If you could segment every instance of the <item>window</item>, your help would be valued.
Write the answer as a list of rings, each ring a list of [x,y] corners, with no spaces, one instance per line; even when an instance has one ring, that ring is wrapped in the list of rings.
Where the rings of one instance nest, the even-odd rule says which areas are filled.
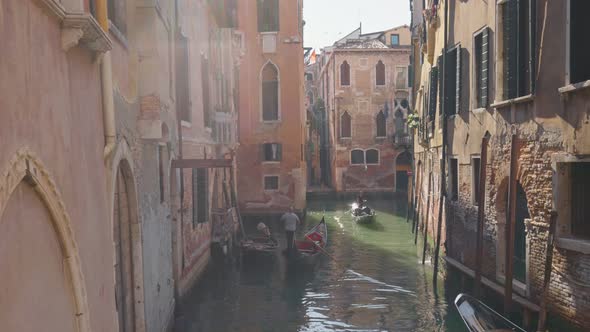
[[[399,45],[399,34],[392,34],[391,37],[391,46],[395,46]]]
[[[108,0],[107,4],[108,6],[107,11],[108,9],[108,15],[109,19],[121,34],[126,35],[126,1],[114,0]]]
[[[446,74],[445,72],[447,86],[445,90],[446,95],[444,99],[445,104],[444,109],[445,113],[449,115],[459,113],[460,108],[461,86],[461,48],[459,46],[447,51],[446,66]]]
[[[459,187],[458,182],[458,159],[456,158],[450,158],[449,170],[450,172],[450,182],[451,200],[453,201],[457,201],[458,199],[458,191]]]
[[[383,111],[381,111],[377,114],[376,119],[376,127],[377,137],[386,137],[386,119],[385,115]]]
[[[179,33],[177,33],[176,44],[176,63],[175,61],[176,69],[176,73],[175,77],[177,112],[179,117],[183,121],[191,122],[189,75],[189,61],[188,40]]]
[[[203,115],[204,127],[211,127],[211,111],[212,113],[210,102],[210,92],[209,87],[210,83],[209,66],[209,62],[205,55],[201,54],[201,83],[202,95]]]
[[[257,0],[258,27],[258,32],[274,32],[279,31],[279,0]]]
[[[429,91],[428,106],[428,112],[430,119],[430,121],[434,121],[436,116],[436,106],[438,87],[438,67],[432,67],[430,73]]]
[[[341,138],[350,138],[351,136],[351,116],[345,111],[341,116]]]
[[[341,86],[349,86],[350,84],[350,67],[346,60],[340,66],[340,82]]]
[[[279,188],[279,177],[277,176],[264,176],[264,190],[278,190]]]
[[[370,149],[365,152],[365,159],[367,164],[379,164],[379,151],[375,149]]]
[[[199,223],[204,223],[208,221],[208,206],[209,202],[208,181],[208,170],[199,168],[200,169],[192,169],[192,189],[193,211],[193,226]]]
[[[571,164],[571,234],[576,237],[590,239],[590,204],[588,204],[590,197],[590,162],[577,162]]]
[[[483,108],[488,106],[489,66],[489,30],[486,26],[482,31],[475,35],[474,41],[475,69],[476,104],[478,108]]]
[[[278,143],[264,143],[266,144],[262,144],[262,161],[281,161],[282,157],[282,145]]]
[[[535,59],[534,52],[535,48],[534,44],[535,38],[535,15],[536,17],[535,5],[536,1],[532,0],[508,0],[501,5],[503,55],[503,70],[504,74],[503,85],[503,99],[511,99],[533,93],[534,89],[534,67]]]
[[[311,73],[305,73],[305,79],[308,81],[312,81],[313,79],[313,74]]]
[[[356,149],[351,151],[351,164],[354,165],[364,164],[365,162],[365,155],[363,150]]]
[[[474,205],[478,205],[479,203],[479,193],[480,181],[479,183],[480,177],[480,157],[472,157],[472,201]]]
[[[385,84],[385,67],[384,63],[380,60],[379,60],[375,67],[376,69],[376,85],[379,86],[384,86]]]
[[[398,67],[396,71],[396,88],[399,89],[403,89],[407,88],[408,84],[407,72],[408,68],[406,67]]]
[[[262,73],[262,105],[263,121],[274,121],[278,120],[278,110],[279,106],[278,95],[279,91],[278,80],[278,70],[273,64],[269,62],[264,66]]]
[[[590,45],[587,41],[588,37],[586,34],[590,29],[590,21],[586,16],[590,7],[590,1],[584,0],[570,0],[570,7],[569,46],[570,44],[569,55],[570,64],[569,73],[569,83],[579,83],[590,79],[590,63],[588,60],[590,57]]]

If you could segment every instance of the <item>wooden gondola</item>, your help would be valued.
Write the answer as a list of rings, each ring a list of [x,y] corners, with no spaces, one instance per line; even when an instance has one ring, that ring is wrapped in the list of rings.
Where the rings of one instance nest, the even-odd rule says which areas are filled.
[[[277,250],[278,246],[278,241],[272,237],[257,237],[253,238],[247,238],[241,241],[242,254],[254,254],[258,253],[261,254],[272,254]]]
[[[326,222],[322,216],[322,220],[305,234],[302,240],[295,240],[295,251],[292,253],[287,253],[290,262],[294,263],[313,264],[322,253],[321,252],[327,244],[328,238]]]
[[[510,332],[514,331],[521,332],[526,332],[524,330],[501,315],[480,301],[466,294],[459,294],[455,300],[455,305],[466,326],[470,332]]]
[[[351,213],[353,220],[357,223],[361,224],[365,224],[370,223],[374,221],[376,215],[375,210],[365,207],[364,209],[360,209],[354,205],[353,206],[352,210],[351,208]],[[368,208],[368,211],[364,210]]]

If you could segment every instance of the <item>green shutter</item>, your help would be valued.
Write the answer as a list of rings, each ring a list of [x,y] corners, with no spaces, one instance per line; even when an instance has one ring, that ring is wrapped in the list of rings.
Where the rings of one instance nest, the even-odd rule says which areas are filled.
[[[536,54],[536,0],[530,0],[529,9],[529,55],[529,71],[530,93],[534,95],[535,89],[535,76]]]
[[[459,114],[461,107],[461,47],[457,47],[456,50],[456,81],[455,102],[455,110],[454,110],[456,114]]]
[[[446,78],[447,74],[446,71],[442,71],[443,67],[442,62],[443,64],[443,59],[442,55],[437,57],[437,72],[436,70],[437,78],[435,83],[434,94],[434,100],[435,102],[430,106],[434,108],[434,114],[436,114],[436,99],[438,93],[439,98],[438,99],[438,111],[439,115],[442,114],[443,106],[444,101],[445,103],[445,97],[442,90],[443,87],[442,80]],[[441,79],[441,84],[438,84],[438,80],[439,76]],[[444,74],[446,76],[441,76]]]
[[[489,28],[486,27],[482,32],[481,41],[481,60],[480,71],[481,69],[480,78],[480,96],[481,100],[480,102],[482,107],[487,107],[489,102],[488,97],[489,93],[488,89],[489,85],[489,50],[490,52],[489,43]]]
[[[503,30],[504,36],[503,40],[504,44],[504,99],[508,99],[515,98],[517,94],[518,80],[517,52],[518,42],[518,0],[508,0],[503,6],[503,13],[504,25]]]

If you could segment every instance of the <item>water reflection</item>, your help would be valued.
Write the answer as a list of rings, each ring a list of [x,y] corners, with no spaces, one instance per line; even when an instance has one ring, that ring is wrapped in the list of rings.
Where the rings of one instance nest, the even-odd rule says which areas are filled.
[[[466,331],[457,323],[461,321],[443,297],[444,284],[439,285],[437,294],[433,291],[431,269],[418,263],[416,247],[405,219],[405,204],[382,200],[370,203],[377,211],[375,224],[363,225],[355,224],[347,213],[347,202],[337,201],[310,202],[308,215],[303,228],[312,227],[325,215],[329,228],[329,244],[327,249],[334,258],[322,257],[316,266],[311,268],[301,268],[285,264],[284,258],[279,252],[272,257],[238,260],[223,264],[213,264],[200,283],[179,307],[176,331],[192,331],[310,331]],[[283,228],[274,221],[265,221],[269,225],[284,247]]]

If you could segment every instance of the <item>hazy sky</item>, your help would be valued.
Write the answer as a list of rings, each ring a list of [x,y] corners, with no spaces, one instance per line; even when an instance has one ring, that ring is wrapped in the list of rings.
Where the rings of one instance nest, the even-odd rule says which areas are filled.
[[[337,40],[355,29],[362,21],[362,32],[365,33],[383,30],[405,24],[410,24],[409,0],[304,0],[304,20],[306,21],[304,46],[318,48],[332,45]]]

